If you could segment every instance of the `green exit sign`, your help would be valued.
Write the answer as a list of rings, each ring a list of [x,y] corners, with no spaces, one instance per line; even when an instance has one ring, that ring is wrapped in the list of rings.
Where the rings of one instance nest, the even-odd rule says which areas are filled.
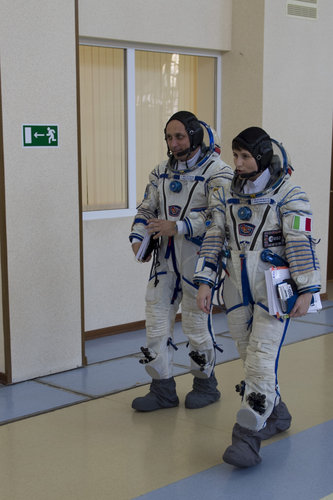
[[[58,147],[58,125],[23,125],[23,147]]]

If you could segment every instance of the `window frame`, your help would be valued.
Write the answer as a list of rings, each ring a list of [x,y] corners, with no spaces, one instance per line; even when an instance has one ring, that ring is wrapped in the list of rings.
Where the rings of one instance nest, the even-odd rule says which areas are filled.
[[[217,134],[221,137],[222,82],[222,53],[217,51],[199,50],[200,49],[193,50],[178,47],[143,44],[136,44],[128,42],[119,42],[112,40],[99,39],[87,37],[80,37],[79,42],[80,45],[100,46],[114,48],[120,48],[124,50],[125,64],[125,93],[126,97],[125,108],[127,126],[125,131],[126,137],[127,161],[128,187],[128,208],[124,209],[115,209],[91,211],[82,211],[83,220],[91,220],[130,217],[135,216],[137,203],[136,198],[136,121],[135,98],[135,51],[140,50],[165,53],[175,53],[184,55],[212,57],[216,59],[216,100],[215,104],[216,126]]]

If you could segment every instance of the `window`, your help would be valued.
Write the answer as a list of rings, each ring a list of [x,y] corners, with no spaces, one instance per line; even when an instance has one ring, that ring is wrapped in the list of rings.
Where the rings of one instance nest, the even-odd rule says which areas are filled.
[[[142,199],[149,173],[166,155],[166,144],[164,138],[163,127],[170,116],[178,110],[185,109],[193,112],[202,120],[218,129],[216,113],[218,99],[216,97],[218,56],[213,56],[124,48],[119,48],[82,44],[80,48],[80,86],[83,210],[91,213],[89,217],[108,216],[133,215],[137,205]]]
[[[115,48],[80,46],[80,76],[81,132],[82,180],[83,191],[82,196],[84,210],[94,210],[124,208],[128,207],[127,192],[125,125],[125,109],[124,50]]]

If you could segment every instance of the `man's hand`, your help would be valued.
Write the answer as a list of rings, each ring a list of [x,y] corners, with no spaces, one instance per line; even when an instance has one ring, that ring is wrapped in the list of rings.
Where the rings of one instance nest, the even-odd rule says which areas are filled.
[[[311,301],[312,297],[312,293],[308,292],[310,293],[306,293],[299,295],[296,301],[294,306],[289,315],[291,318],[303,316],[306,314],[309,308]]]
[[[173,236],[177,233],[176,222],[162,219],[150,219],[148,223],[148,233],[150,234],[154,234],[154,239],[157,239],[162,236]]]
[[[208,314],[210,313],[211,301],[211,288],[206,284],[201,284],[198,291],[197,298],[197,305],[199,309]]]

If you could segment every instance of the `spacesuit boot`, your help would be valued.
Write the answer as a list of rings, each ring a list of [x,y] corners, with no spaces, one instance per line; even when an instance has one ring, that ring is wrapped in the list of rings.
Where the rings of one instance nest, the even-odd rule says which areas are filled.
[[[223,455],[223,461],[231,465],[244,468],[253,466],[259,464],[262,460],[259,454],[261,439],[259,432],[242,427],[237,423],[233,426],[232,439],[232,443],[225,451]]]
[[[277,406],[274,407],[273,411],[268,419],[267,419],[265,427],[258,432],[262,440],[265,440],[279,433],[286,431],[290,427],[291,423],[292,417],[289,412],[287,406],[280,400]]]
[[[142,397],[135,398],[132,403],[132,408],[138,411],[145,412],[155,411],[155,410],[175,407],[179,405],[179,400],[176,391],[176,386],[174,378],[172,377],[166,379],[153,379],[151,384],[149,393]]]
[[[221,395],[219,390],[217,388],[217,381],[213,372],[209,378],[202,378],[194,377],[193,382],[193,387],[192,391],[187,394],[185,400],[185,407],[189,409],[194,409],[201,408],[213,403],[219,399]]]

